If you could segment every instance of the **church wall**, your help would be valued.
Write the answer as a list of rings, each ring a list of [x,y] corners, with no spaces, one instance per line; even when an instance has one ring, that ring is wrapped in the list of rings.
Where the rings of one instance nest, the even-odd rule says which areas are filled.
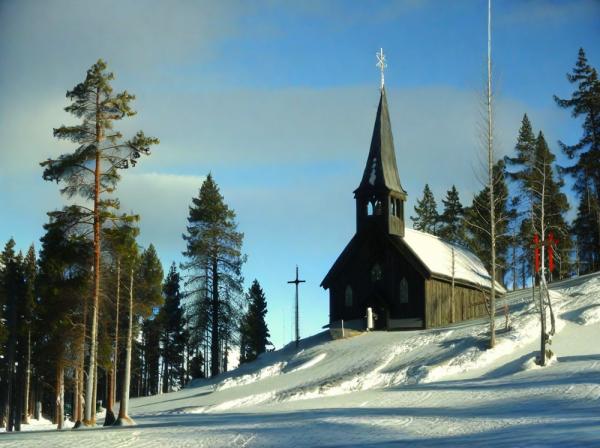
[[[478,289],[455,285],[454,303],[451,303],[452,289],[451,283],[432,278],[425,281],[425,324],[426,328],[433,328],[443,326],[452,323],[478,317],[487,316],[487,310],[485,304],[485,298],[483,292]],[[452,312],[454,309],[454,321],[452,318]]]
[[[388,318],[392,320],[403,319],[423,319],[424,313],[424,295],[425,281],[423,277],[391,247],[380,247],[376,241],[370,239],[355,253],[352,260],[330,285],[330,322],[335,322],[342,319],[346,320],[361,319],[365,317],[367,307],[371,306],[375,312],[381,315],[379,324],[384,326]],[[408,284],[409,303],[401,303],[400,296],[400,281],[404,276]],[[380,264],[382,271],[382,278],[374,282],[371,275],[372,268],[376,263]],[[352,306],[346,306],[346,288],[349,284],[352,290]]]

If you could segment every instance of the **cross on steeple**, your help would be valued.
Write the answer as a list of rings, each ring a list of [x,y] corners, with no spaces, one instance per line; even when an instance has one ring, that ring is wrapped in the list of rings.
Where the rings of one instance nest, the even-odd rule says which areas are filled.
[[[380,68],[381,76],[381,89],[383,89],[384,85],[384,69],[387,67],[386,60],[384,53],[382,48],[380,48],[380,51],[376,53],[376,56],[378,61],[376,65],[376,66]]]
[[[289,281],[288,280],[288,284],[295,284],[295,325],[296,347],[299,347],[299,342],[300,338],[299,331],[299,308],[298,287],[300,283],[304,283],[306,280],[299,280],[299,272],[297,264],[296,266],[296,276],[295,280]]]

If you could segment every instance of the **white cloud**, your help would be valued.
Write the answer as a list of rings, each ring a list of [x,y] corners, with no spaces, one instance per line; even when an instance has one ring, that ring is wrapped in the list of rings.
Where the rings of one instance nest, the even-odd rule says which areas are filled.
[[[199,188],[204,180],[202,176],[183,175],[159,173],[137,173],[133,169],[123,173],[118,189],[117,194],[121,202],[121,211],[140,215],[140,241],[145,247],[152,242],[156,247],[158,252],[163,258],[163,262],[169,262],[179,257],[179,253],[184,249],[183,241],[181,235],[185,231],[188,208],[192,198],[197,196]]]

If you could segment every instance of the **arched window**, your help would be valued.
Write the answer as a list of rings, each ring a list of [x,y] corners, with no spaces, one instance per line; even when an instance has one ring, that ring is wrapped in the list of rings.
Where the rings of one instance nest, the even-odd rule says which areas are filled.
[[[368,215],[371,216],[374,214],[374,206],[373,202],[369,202],[368,205]]]
[[[399,299],[400,303],[405,304],[409,302],[409,298],[408,283],[405,277],[404,277],[400,280],[399,285]]]
[[[383,209],[382,204],[380,200],[377,200],[375,203],[374,209],[375,215],[382,215],[383,211]]]
[[[396,211],[396,200],[393,198],[391,198],[390,203],[390,212],[392,216],[397,216]]]
[[[353,305],[353,291],[351,286],[349,285],[347,285],[345,289],[345,306],[348,307],[352,307]]]
[[[372,282],[376,282],[382,279],[383,277],[383,273],[381,267],[377,262],[372,268],[371,271],[371,280]]]

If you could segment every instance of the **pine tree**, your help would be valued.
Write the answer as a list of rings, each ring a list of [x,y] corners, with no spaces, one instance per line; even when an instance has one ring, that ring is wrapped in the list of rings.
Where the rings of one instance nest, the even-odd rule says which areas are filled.
[[[94,244],[94,285],[91,314],[90,355],[87,375],[85,409],[85,424],[95,425],[95,413],[92,408],[92,399],[96,385],[96,362],[99,300],[100,300],[101,248],[101,226],[106,219],[115,218],[110,212],[111,207],[118,205],[118,200],[104,198],[105,194],[113,192],[119,179],[118,170],[127,168],[136,164],[138,158],[144,154],[149,154],[151,145],[158,143],[157,139],[145,136],[140,130],[132,139],[124,141],[121,133],[113,130],[113,122],[135,114],[130,103],[136,98],[126,91],[115,94],[110,84],[114,77],[112,73],[106,72],[106,63],[100,59],[87,72],[86,79],[67,92],[67,96],[73,102],[64,109],[82,120],[81,124],[73,126],[64,126],[54,129],[54,137],[71,141],[79,145],[73,153],[65,154],[54,160],[49,159],[41,164],[45,169],[43,175],[45,180],[65,182],[61,192],[71,198],[76,195],[93,202],[93,210],[81,205],[79,210],[85,218],[81,221],[93,226]]]
[[[517,230],[517,238],[520,242],[518,259],[521,265],[523,276],[527,276],[531,272],[532,252],[531,244],[533,235],[531,229],[530,209],[533,201],[531,188],[536,154],[536,138],[530,121],[526,113],[524,114],[515,147],[516,157],[505,157],[507,178],[515,184],[516,190],[515,214],[512,221],[518,221],[510,224]]]
[[[240,363],[249,362],[253,361],[262,353],[266,352],[266,346],[270,343],[268,339],[270,335],[265,319],[267,311],[267,304],[265,295],[258,281],[255,279],[248,291],[247,296],[247,300],[249,304],[248,310],[242,320],[241,328],[240,359]]]
[[[142,328],[142,342],[140,348],[142,371],[142,388],[141,395],[155,395],[159,393],[160,371],[160,363],[161,351],[160,347],[162,328],[162,324],[154,315],[143,321]]]
[[[454,184],[451,189],[446,193],[446,198],[442,200],[444,206],[444,210],[439,219],[440,224],[439,235],[446,240],[456,244],[463,244],[465,239],[463,222],[464,214],[464,209],[460,201],[459,194]]]
[[[414,207],[416,216],[410,218],[413,222],[413,227],[417,230],[437,235],[437,225],[439,221],[439,216],[437,210],[437,204],[428,184],[426,184],[424,188],[422,200],[417,199],[417,205]]]
[[[595,270],[599,264],[600,261],[594,249],[597,241],[596,221],[589,218],[590,205],[594,199],[591,196],[591,192],[586,191],[580,198],[577,210],[577,214],[572,226],[572,231],[575,237],[576,263],[577,273],[581,274]]]
[[[152,244],[138,257],[136,253],[137,248],[132,242],[130,254],[126,260],[129,272],[129,283],[127,290],[129,296],[128,305],[128,317],[125,361],[119,413],[115,426],[126,426],[135,424],[128,414],[128,407],[130,395],[132,372],[132,361],[134,346],[136,328],[134,328],[134,323],[151,315],[154,308],[162,303],[161,287],[163,276],[163,272],[161,264],[155,249]]]
[[[31,245],[24,260],[23,271],[24,289],[22,306],[20,318],[22,331],[20,333],[20,347],[22,347],[22,355],[19,364],[23,366],[23,394],[22,398],[23,410],[23,423],[29,423],[29,419],[30,413],[29,404],[31,377],[32,328],[35,319],[36,291],[36,284],[37,268],[35,248]]]
[[[180,281],[180,276],[173,262],[163,285],[164,305],[161,309],[159,316],[162,329],[162,343],[163,377],[162,385],[164,394],[165,393],[177,386],[183,387],[184,369],[184,362],[183,355],[185,351],[186,339],[184,312],[181,304]]]
[[[123,306],[125,273],[123,269],[123,260],[128,257],[138,231],[132,222],[137,221],[137,216],[131,214],[126,221],[115,226],[103,229],[104,242],[103,246],[107,265],[106,269],[104,293],[109,300],[113,308],[105,314],[104,319],[110,322],[112,328],[107,331],[112,339],[112,346],[109,352],[111,363],[107,368],[107,375],[108,387],[106,401],[106,413],[103,426],[110,426],[117,420],[113,408],[116,402],[117,385],[122,349],[120,342],[123,338],[122,328],[124,320],[122,316],[126,307]]]
[[[577,61],[573,70],[567,77],[569,82],[576,85],[576,89],[569,99],[561,99],[555,95],[554,99],[559,107],[571,110],[571,115],[575,118],[583,117],[583,135],[577,143],[570,145],[559,142],[562,149],[567,156],[574,161],[573,165],[563,168],[564,172],[575,178],[574,189],[578,196],[579,204],[576,224],[573,228],[576,236],[579,256],[583,259],[589,260],[590,265],[586,266],[585,270],[596,270],[600,265],[600,82],[596,69],[589,65],[584,49],[580,48]]]
[[[6,355],[2,358],[2,405],[0,411],[3,424],[7,431],[12,431],[15,424],[15,397],[16,379],[18,311],[20,288],[22,280],[22,261],[14,250],[16,244],[12,237],[6,245],[2,254],[3,269],[0,281],[0,294],[5,307],[6,331],[7,338],[5,350]]]
[[[42,244],[37,279],[37,288],[39,299],[36,313],[40,326],[33,330],[38,334],[33,338],[37,341],[35,353],[36,364],[43,383],[55,385],[52,390],[54,397],[52,401],[55,405],[55,422],[60,430],[64,417],[65,391],[65,382],[64,378],[66,369],[75,368],[80,361],[78,357],[80,353],[71,350],[81,332],[80,328],[84,322],[83,316],[85,311],[81,298],[87,294],[92,283],[90,265],[93,258],[93,248],[89,239],[72,231],[81,217],[76,213],[49,213],[50,221],[43,228],[47,231],[41,240]]]
[[[119,414],[114,424],[121,426],[133,424],[133,420],[128,416],[128,406],[130,394],[131,376],[131,369],[134,338],[133,336],[134,314],[134,302],[136,281],[136,272],[140,263],[138,246],[135,240],[140,231],[135,227],[130,227],[123,242],[123,256],[121,260],[123,268],[126,278],[123,290],[127,297],[126,305],[124,304],[126,320],[125,353],[122,376]]]
[[[467,231],[466,244],[482,261],[488,272],[492,272],[492,263],[490,251],[490,226],[489,189],[487,185],[483,190],[476,194],[470,207],[465,209],[465,222]],[[510,238],[507,232],[508,217],[511,213],[508,200],[508,189],[505,179],[505,162],[501,160],[494,165],[494,184],[495,196],[494,200],[495,208],[494,212],[496,225],[496,265],[495,280],[504,283],[504,274]]]
[[[234,212],[226,205],[217,185],[210,173],[200,188],[199,196],[193,199],[189,212],[187,232],[183,237],[187,244],[187,249],[183,255],[189,260],[181,266],[189,272],[188,283],[199,300],[208,300],[207,307],[198,307],[209,312],[206,320],[210,322],[210,366],[211,376],[217,376],[222,370],[224,347],[227,347],[228,333],[222,334],[225,321],[230,328],[233,324],[229,311],[240,309],[228,303],[240,294],[242,287],[241,267],[246,258],[241,253],[243,234],[237,231]]]
[[[569,253],[572,247],[569,233],[569,229],[564,217],[569,208],[567,197],[560,191],[564,184],[554,176],[552,166],[555,162],[555,157],[548,147],[542,132],[534,138],[533,128],[526,114],[522,122],[515,148],[516,156],[512,158],[505,158],[508,165],[512,167],[513,171],[507,171],[507,175],[516,185],[517,202],[520,206],[520,211],[514,215],[513,219],[521,221],[519,236],[521,243],[521,263],[525,271],[532,272],[531,264],[533,259],[532,243],[535,223],[539,222],[540,210],[540,199],[537,193],[542,182],[545,193],[544,210],[545,221],[544,225],[548,232],[552,232],[561,242],[556,255],[562,255],[556,265],[557,269],[556,276],[561,277],[570,271]]]

